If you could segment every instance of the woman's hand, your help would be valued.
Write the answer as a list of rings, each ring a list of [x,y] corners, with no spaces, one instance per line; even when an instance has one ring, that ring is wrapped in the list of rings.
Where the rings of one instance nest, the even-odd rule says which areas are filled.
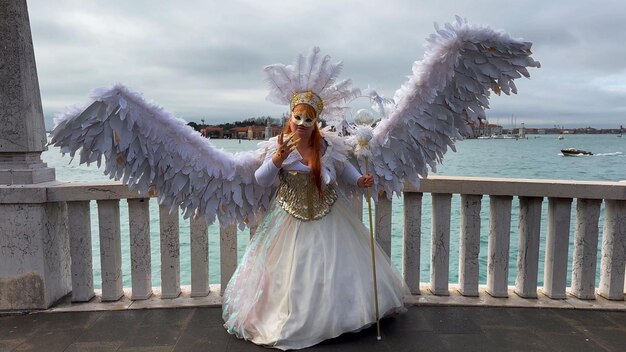
[[[275,153],[272,157],[272,161],[276,167],[280,168],[291,152],[295,150],[300,139],[295,136],[295,133],[291,133],[285,137],[283,133],[281,132],[278,137],[277,142],[277,149]]]
[[[368,188],[372,186],[373,184],[373,177],[371,174],[367,174],[362,176],[357,180],[357,186],[361,188]]]

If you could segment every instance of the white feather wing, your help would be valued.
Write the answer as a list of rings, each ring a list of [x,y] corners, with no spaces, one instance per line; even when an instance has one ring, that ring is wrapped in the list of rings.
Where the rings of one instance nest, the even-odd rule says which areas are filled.
[[[261,164],[263,157],[260,151],[231,154],[215,147],[182,120],[175,117],[156,104],[147,101],[139,94],[131,91],[119,83],[111,89],[95,91],[85,108],[75,108],[56,119],[57,125],[52,133],[51,144],[61,147],[61,151],[72,156],[79,150],[80,163],[97,162],[99,167],[103,155],[105,160],[105,173],[115,180],[120,180],[144,196],[156,191],[159,203],[168,207],[173,211],[178,207],[182,208],[186,217],[196,213],[203,216],[209,224],[217,217],[223,226],[230,224],[254,224],[259,213],[267,209],[274,189],[260,186],[254,181],[254,172]]]
[[[470,131],[470,123],[477,124],[484,118],[490,92],[518,93],[513,80],[522,76],[529,77],[526,67],[540,67],[540,63],[531,59],[531,43],[512,38],[505,33],[485,27],[471,26],[457,16],[457,22],[447,25],[429,37],[424,59],[414,63],[413,74],[396,92],[394,98],[396,106],[374,129],[370,146],[372,154],[371,160],[377,180],[379,190],[385,190],[390,197],[394,192],[401,192],[405,181],[419,187],[419,177],[427,177],[429,167],[434,171],[449,147],[454,150],[454,142]]]

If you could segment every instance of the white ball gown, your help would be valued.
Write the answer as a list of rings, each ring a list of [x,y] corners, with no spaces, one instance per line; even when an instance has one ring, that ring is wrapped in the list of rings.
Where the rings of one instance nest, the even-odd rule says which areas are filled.
[[[297,152],[291,153],[280,171],[271,163],[271,152],[256,174],[258,182],[272,183],[280,179],[280,188],[267,213],[247,248],[242,260],[224,292],[223,316],[228,332],[253,343],[283,350],[305,348],[347,332],[358,331],[376,322],[369,231],[358,219],[352,206],[333,178],[337,173],[348,182],[355,184],[359,174],[351,165],[345,163],[337,149],[329,145],[322,159],[322,176],[326,184],[325,195],[334,194],[334,199],[316,199],[315,220],[307,220],[307,191],[311,189],[318,193],[308,176],[309,168],[300,162],[301,158]],[[399,272],[391,265],[389,257],[376,245],[377,284],[380,316],[403,311],[403,297],[409,293]],[[325,201],[328,206],[316,207]],[[277,142],[269,140],[270,147]],[[304,215],[294,208],[306,211]],[[296,200],[290,203],[289,196]]]

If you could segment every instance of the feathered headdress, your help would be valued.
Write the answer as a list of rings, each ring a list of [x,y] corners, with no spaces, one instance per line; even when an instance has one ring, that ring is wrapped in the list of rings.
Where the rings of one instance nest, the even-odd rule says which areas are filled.
[[[324,119],[328,121],[343,117],[350,108],[345,105],[360,94],[360,89],[350,87],[353,82],[349,79],[345,79],[338,82],[336,80],[342,69],[342,63],[330,63],[330,56],[321,56],[319,47],[314,47],[307,58],[299,54],[292,65],[276,64],[265,66],[264,71],[270,90],[266,100],[280,104],[289,105],[291,110],[298,103],[304,103],[312,106],[317,111],[319,119]]]

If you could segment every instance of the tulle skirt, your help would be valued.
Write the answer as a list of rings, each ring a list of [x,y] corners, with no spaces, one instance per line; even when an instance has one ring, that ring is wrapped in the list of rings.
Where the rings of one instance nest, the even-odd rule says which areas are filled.
[[[356,331],[375,323],[374,295],[369,230],[357,219],[346,198],[340,196],[329,214],[317,221],[301,221],[291,216],[274,202],[248,247],[242,261],[228,284],[223,297],[223,316],[228,332],[253,343],[283,350],[304,348],[345,333]],[[410,294],[398,271],[391,265],[389,257],[376,245],[377,284],[380,316],[403,311],[403,296]]]

